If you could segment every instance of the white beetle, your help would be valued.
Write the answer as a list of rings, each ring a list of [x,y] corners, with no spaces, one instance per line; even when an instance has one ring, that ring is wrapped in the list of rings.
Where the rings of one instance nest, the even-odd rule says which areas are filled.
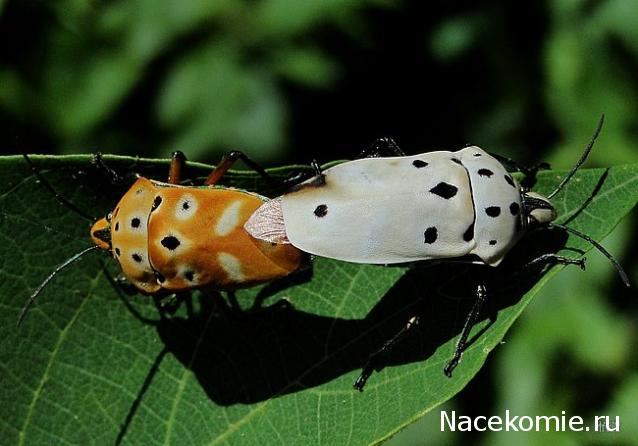
[[[496,266],[519,238],[528,223],[521,212],[522,196],[519,184],[496,159],[474,145],[456,152],[441,151],[412,156],[384,158],[364,158],[341,164],[326,170],[320,180],[315,179],[302,184],[293,191],[266,203],[253,214],[245,227],[254,237],[276,243],[289,243],[304,251],[324,257],[358,263],[391,264],[474,255],[477,261]],[[549,201],[545,200],[546,212],[536,212],[530,217],[543,223],[556,217]]]
[[[553,223],[558,215],[550,200],[569,180],[587,157],[602,126],[602,117],[595,133],[579,161],[556,189],[546,198],[523,187],[510,175],[499,160],[475,145],[455,152],[440,151],[411,156],[359,159],[331,167],[282,196],[264,203],[245,224],[245,228],[253,237],[273,243],[289,243],[302,250],[319,256],[357,263],[391,264],[440,259],[446,259],[497,266],[528,228],[544,226],[555,226],[588,240],[614,263],[625,283],[629,285],[626,275],[618,263],[597,242],[575,230]],[[453,357],[444,370],[448,377],[458,364],[469,334],[485,298],[485,286],[479,285],[476,291],[476,302],[466,320]],[[418,317],[374,354],[355,383],[355,388],[362,390],[380,355],[386,352],[399,337],[418,321]],[[530,264],[559,263],[584,265],[584,259],[572,259],[549,253],[533,260]],[[389,145],[395,153],[402,154],[396,145]],[[527,169],[533,174],[537,169]]]

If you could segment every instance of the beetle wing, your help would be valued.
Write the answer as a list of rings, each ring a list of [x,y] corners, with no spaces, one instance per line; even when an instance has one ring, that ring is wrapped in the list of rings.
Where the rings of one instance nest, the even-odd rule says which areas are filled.
[[[160,273],[161,287],[172,290],[209,286],[219,290],[240,288],[272,280],[286,275],[298,268],[304,259],[304,254],[290,245],[273,245],[250,237],[243,227],[247,219],[264,202],[264,198],[240,190],[224,188],[203,188],[163,187],[158,190],[159,204],[152,212],[149,221],[148,244],[152,267]]]
[[[324,181],[312,180],[303,184],[294,191],[283,196],[281,203],[287,237],[293,245],[306,252],[335,259],[360,263],[389,264],[441,258],[458,257],[468,254],[474,247],[474,240],[464,241],[464,235],[474,222],[474,214],[467,173],[450,152],[433,152],[416,156],[387,158],[370,158],[357,160],[338,165],[324,172]]]

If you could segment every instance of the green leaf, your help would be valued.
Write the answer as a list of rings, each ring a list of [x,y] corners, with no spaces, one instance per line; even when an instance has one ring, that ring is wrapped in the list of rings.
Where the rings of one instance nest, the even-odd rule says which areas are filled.
[[[472,302],[472,267],[450,264],[414,268],[356,265],[321,259],[314,262],[311,280],[240,291],[236,296],[241,307],[250,307],[258,293],[264,298],[264,310],[245,313],[229,309],[219,297],[194,294],[190,316],[187,304],[161,319],[151,299],[108,281],[119,272],[109,256],[94,252],[55,276],[19,329],[14,328],[18,313],[31,292],[62,261],[90,244],[87,222],[60,204],[35,179],[20,156],[0,157],[0,378],[3,384],[0,402],[0,444],[118,443],[143,444],[367,444],[381,441],[458,393],[474,375],[541,286],[561,268],[554,268],[542,277],[512,274],[530,252],[561,245],[563,241],[542,231],[529,235],[495,272],[486,268],[489,298],[485,314],[472,332],[473,342],[450,380],[442,373]],[[638,200],[638,164],[580,171],[555,201],[564,222],[600,241]],[[124,189],[110,186],[86,156],[53,157],[33,156],[33,160],[54,188],[90,215],[102,215],[111,210]],[[363,394],[351,388],[368,356],[417,313],[422,319],[416,330],[402,342],[371,377]],[[160,179],[166,174],[167,162],[108,156],[105,161],[121,174],[134,172]],[[249,172],[233,172],[225,180],[231,185],[268,193],[261,181]],[[536,190],[547,193],[559,182],[564,172],[541,172]],[[196,178],[206,175],[210,167],[192,163],[187,174]],[[305,168],[292,166],[271,171],[282,178]],[[570,237],[565,244],[571,248],[589,249],[585,242]],[[580,205],[589,199],[588,207],[579,212]],[[293,306],[276,305],[285,299]]]

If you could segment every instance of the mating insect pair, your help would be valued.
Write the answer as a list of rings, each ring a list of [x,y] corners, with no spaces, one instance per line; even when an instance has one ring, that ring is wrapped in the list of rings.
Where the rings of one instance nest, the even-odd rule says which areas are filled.
[[[391,264],[443,259],[497,266],[526,231],[540,227],[557,227],[589,241],[612,261],[627,285],[628,280],[620,265],[597,242],[573,229],[553,223],[557,214],[550,201],[567,183],[586,159],[602,126],[602,118],[595,134],[578,162],[552,193],[545,197],[529,191],[524,180],[522,187],[507,171],[502,163],[511,164],[509,160],[498,159],[477,147],[468,147],[456,152],[443,151],[407,156],[390,140],[382,140],[363,158],[335,166],[292,188],[289,192],[273,200],[246,191],[215,186],[236,159],[240,158],[267,179],[269,174],[236,151],[224,159],[200,188],[179,186],[184,157],[177,154],[173,158],[167,184],[139,177],[111,213],[94,224],[91,233],[95,245],[63,263],[34,292],[21,313],[20,320],[42,289],[56,273],[90,250],[100,248],[111,252],[129,281],[145,294],[156,294],[191,289],[231,290],[277,279],[304,268],[310,254],[356,263]],[[467,317],[453,356],[443,371],[449,376],[458,364],[486,296],[485,286],[477,286],[475,303]],[[399,335],[372,356],[354,385],[361,391],[381,356],[392,347]],[[547,252],[530,263],[536,265],[555,263],[584,265],[584,259],[572,259]],[[382,150],[389,150],[394,157],[376,158]],[[531,177],[536,170],[519,169]],[[413,317],[407,327],[416,325]]]

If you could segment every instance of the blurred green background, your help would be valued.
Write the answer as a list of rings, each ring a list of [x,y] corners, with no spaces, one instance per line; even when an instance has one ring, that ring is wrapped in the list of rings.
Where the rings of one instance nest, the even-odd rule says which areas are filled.
[[[407,153],[476,144],[526,163],[542,160],[567,169],[577,158],[602,112],[607,116],[606,126],[588,165],[605,166],[638,161],[638,4],[635,0],[460,1],[318,0],[92,0],[0,0],[0,146],[5,154],[20,152],[61,153],[100,152],[163,157],[180,148],[193,160],[215,162],[225,150],[239,149],[268,166],[353,157],[379,136],[393,136]],[[523,415],[557,415],[563,410],[574,416],[621,415],[621,434],[491,434],[469,436],[439,432],[438,409],[388,442],[394,445],[449,444],[638,444],[638,302],[635,291],[623,289],[609,264],[597,254],[590,254],[588,272],[564,271],[544,289],[471,384],[445,407],[467,415],[493,415],[508,409]],[[622,260],[634,282],[638,284],[637,212],[604,243]]]

